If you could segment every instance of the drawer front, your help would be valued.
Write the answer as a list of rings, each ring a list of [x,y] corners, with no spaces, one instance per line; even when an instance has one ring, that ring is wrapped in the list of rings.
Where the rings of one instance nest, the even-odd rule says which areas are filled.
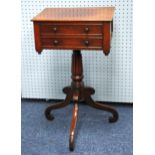
[[[73,35],[71,34],[76,35],[76,34],[83,35],[90,35],[88,34],[95,35],[102,35],[102,24],[83,24],[85,23],[81,24],[64,24],[52,23],[54,24],[48,23],[50,24],[46,23],[42,23],[40,26],[41,35],[42,33],[43,35],[50,34],[61,34],[63,35],[68,34]]]
[[[43,39],[42,40],[42,48],[47,49],[102,49],[102,38],[72,38],[74,39],[66,38],[45,38]]]

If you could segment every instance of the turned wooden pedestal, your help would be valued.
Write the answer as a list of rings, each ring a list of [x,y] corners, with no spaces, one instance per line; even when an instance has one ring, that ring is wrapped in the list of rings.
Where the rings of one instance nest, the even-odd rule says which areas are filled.
[[[54,104],[53,104],[46,109],[45,111],[45,115],[48,120],[53,120],[54,118],[54,117],[51,113],[52,110],[62,108],[66,106],[72,101],[73,101],[74,105],[71,124],[69,136],[69,147],[71,151],[74,150],[74,139],[76,126],[78,114],[78,103],[81,101],[83,101],[90,106],[95,108],[98,109],[107,111],[111,113],[112,115],[113,116],[109,117],[109,122],[116,122],[118,118],[118,114],[116,110],[111,107],[100,103],[94,102],[94,101],[91,97],[95,92],[95,90],[93,88],[84,86],[83,77],[83,71],[82,58],[81,51],[79,50],[73,50],[72,59],[72,68],[71,70],[72,74],[71,79],[72,77],[72,82],[70,87],[65,87],[63,90],[63,91],[66,95],[66,97],[64,101],[60,103]]]

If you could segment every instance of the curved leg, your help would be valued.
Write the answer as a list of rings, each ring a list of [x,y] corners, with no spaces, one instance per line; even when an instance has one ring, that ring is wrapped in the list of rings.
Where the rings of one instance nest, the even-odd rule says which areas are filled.
[[[62,102],[52,105],[46,108],[45,113],[45,118],[46,116],[47,120],[51,120],[51,122],[54,118],[55,117],[51,114],[51,110],[56,109],[62,108],[68,105],[70,102],[72,98],[72,92],[70,91],[68,95],[67,93],[66,99]]]
[[[97,109],[104,110],[112,113],[113,116],[111,117],[109,117],[109,122],[112,122],[110,123],[115,122],[117,121],[119,116],[116,110],[111,107],[107,105],[95,102],[92,100],[94,99],[90,98],[92,97],[87,95],[85,99],[86,103],[91,106]]]
[[[69,143],[69,147],[70,151],[73,151],[74,149],[74,142],[75,130],[77,122],[78,112],[78,103],[79,102],[75,101],[72,115],[71,127],[70,128]]]

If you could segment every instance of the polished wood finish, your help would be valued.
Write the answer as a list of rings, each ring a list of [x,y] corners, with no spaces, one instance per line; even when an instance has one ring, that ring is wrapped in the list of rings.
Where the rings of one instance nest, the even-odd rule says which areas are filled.
[[[105,55],[108,55],[110,51],[111,39],[111,37],[112,33],[111,35],[112,31],[111,32],[112,28],[111,29],[112,25],[111,27],[112,24],[105,22],[103,25],[103,35],[104,33],[103,42],[103,48]]]
[[[61,21],[59,22],[66,21],[64,22],[69,21],[112,21],[112,20],[114,13],[115,8],[113,7],[87,7],[81,8],[81,7],[79,8],[46,8],[39,14],[32,19],[32,21]]]
[[[65,100],[62,102],[49,106],[45,111],[45,115],[47,119],[52,121],[54,118],[55,117],[51,114],[51,110],[56,109],[62,108],[68,105],[70,102],[72,98],[73,93],[72,92],[70,89],[68,92],[67,90],[67,95]]]
[[[41,42],[40,27],[38,23],[34,22],[34,32],[35,44],[35,48],[38,53],[41,53],[42,49]]]
[[[66,22],[61,23],[59,22],[44,22],[40,24],[40,27],[41,35],[47,36],[45,35],[53,35],[55,34],[64,36],[65,35],[70,35],[72,36],[73,34],[80,35],[101,35],[102,37],[102,23],[100,22],[75,22],[77,23],[71,22],[70,23]]]
[[[41,53],[43,49],[75,49],[84,50],[82,49],[89,50],[103,50],[106,56],[107,55],[108,55],[110,51],[110,47],[112,32],[112,22],[96,22],[92,23],[80,22],[79,21],[77,25],[76,22],[63,23],[59,24],[54,22],[49,23],[45,22],[34,22],[34,28],[35,44],[35,48],[38,53]],[[55,39],[57,43],[53,43],[55,42]],[[87,45],[86,41],[87,42],[89,43]]]
[[[82,50],[103,50],[103,51],[107,56],[109,54],[110,50],[110,45],[113,27],[113,21],[114,7],[100,7],[96,8],[48,8],[44,9],[41,13],[32,19],[34,26],[35,44],[35,48],[38,53],[41,53],[43,49],[70,49],[77,50],[75,49]]]
[[[75,131],[77,122],[78,114],[78,102],[76,101],[74,101],[74,106],[73,110],[72,117],[71,125],[69,135],[69,148],[72,152],[74,150],[74,146],[75,142],[74,143]]]
[[[64,102],[63,102],[49,106],[45,111],[45,115],[48,120],[53,120],[54,117],[53,116],[51,113],[52,110],[56,109],[61,108],[68,105],[71,100],[72,100],[74,105],[72,117],[70,132],[69,143],[69,147],[72,152],[74,149],[74,142],[75,130],[77,121],[78,111],[78,103],[81,101],[85,101],[86,104],[97,109],[103,110],[111,113],[113,115],[109,117],[109,122],[112,123],[117,121],[118,119],[118,114],[116,110],[110,106],[103,104],[95,102],[94,101],[91,97],[95,92],[95,91],[93,88],[84,86],[83,77],[83,71],[82,58],[81,51],[79,50],[74,50],[72,56],[72,69],[71,67],[72,77],[71,75],[72,81],[71,86],[65,87],[63,90],[63,92],[67,94],[67,96]]]
[[[77,49],[78,46],[81,49],[98,49],[102,50],[102,39],[100,38],[88,38],[90,39],[84,38],[65,38],[65,39],[60,37],[57,37],[53,38],[46,38],[42,40],[42,48],[47,49],[52,49],[50,48],[57,49]],[[70,47],[68,47],[68,44],[70,44]]]
[[[40,54],[43,49],[73,49],[72,59],[71,74],[72,72],[71,79],[72,79],[71,86],[64,87],[63,92],[67,95],[64,101],[50,106],[46,108],[45,113],[46,118],[51,121],[55,118],[51,113],[52,110],[62,108],[68,105],[72,101],[74,105],[69,136],[69,148],[72,152],[74,149],[75,133],[78,116],[78,103],[82,101],[88,105],[97,109],[104,110],[111,113],[113,115],[109,118],[109,122],[116,122],[118,119],[118,114],[116,110],[110,106],[103,104],[95,102],[91,97],[95,92],[94,88],[88,87],[85,86],[83,80],[83,70],[82,57],[81,50],[103,50],[104,54],[108,55],[110,51],[110,46],[113,29],[113,21],[114,7],[100,7],[96,8],[48,8],[44,9],[41,13],[32,19],[34,25],[35,47],[36,51]]]

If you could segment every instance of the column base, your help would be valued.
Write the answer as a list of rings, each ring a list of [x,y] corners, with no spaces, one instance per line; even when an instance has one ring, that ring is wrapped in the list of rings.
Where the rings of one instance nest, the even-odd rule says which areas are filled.
[[[72,60],[72,77],[71,75],[72,81],[71,86],[67,87],[64,88],[63,91],[66,95],[66,97],[64,101],[50,106],[45,110],[45,115],[47,119],[48,120],[52,121],[54,118],[54,117],[51,113],[52,110],[62,108],[66,106],[72,101],[74,104],[74,105],[71,124],[69,136],[69,148],[72,152],[74,149],[75,131],[77,122],[78,112],[78,103],[82,101],[86,103],[88,105],[94,108],[106,111],[111,113],[112,115],[113,116],[109,117],[109,122],[112,123],[117,121],[119,116],[116,110],[110,106],[103,104],[95,102],[91,97],[95,92],[94,88],[89,87],[85,87],[83,81],[83,71],[82,58],[81,51],[77,50],[75,50],[73,51]]]
[[[110,106],[103,104],[95,102],[91,97],[95,92],[95,91],[93,88],[89,87],[84,87],[82,90],[82,92],[77,92],[77,90],[74,90],[70,87],[65,87],[63,90],[63,91],[66,95],[66,99],[62,102],[55,104],[53,104],[46,109],[45,112],[46,119],[51,121],[55,118],[54,117],[51,113],[52,110],[62,108],[68,105],[69,105],[70,102],[73,101],[74,105],[72,116],[72,118],[69,136],[69,147],[70,151],[73,151],[75,146],[74,141],[75,141],[74,136],[75,138],[75,131],[77,122],[78,114],[78,103],[82,101],[83,102],[84,102],[88,105],[92,107],[97,109],[106,111],[111,113],[113,115],[109,117],[109,122],[112,123],[116,122],[117,121],[119,116],[116,110]]]

